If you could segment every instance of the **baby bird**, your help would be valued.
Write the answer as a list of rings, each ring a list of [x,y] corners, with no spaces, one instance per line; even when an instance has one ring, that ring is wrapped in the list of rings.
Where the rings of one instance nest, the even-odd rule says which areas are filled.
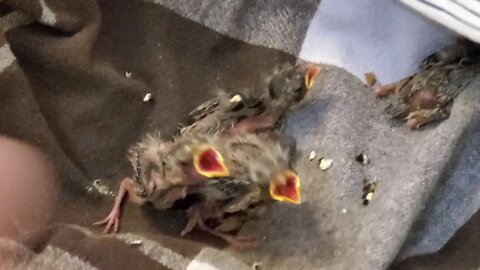
[[[237,237],[223,232],[239,229],[247,217],[259,207],[274,201],[279,201],[296,204],[301,204],[300,185],[300,179],[291,166],[288,151],[280,142],[277,137],[254,134],[243,134],[223,139],[226,146],[225,159],[232,161],[229,176],[213,179],[203,182],[189,190],[189,194],[195,194],[199,199],[187,212],[189,220],[187,225],[180,235],[184,236],[195,227],[223,239],[234,247],[239,248],[250,246],[253,242],[251,237]],[[207,223],[212,221],[217,225],[212,229]]]
[[[193,134],[186,138],[175,141],[164,141],[157,131],[146,135],[140,142],[129,148],[128,157],[134,169],[134,179],[128,177],[122,180],[111,212],[103,219],[93,225],[105,225],[104,233],[117,232],[119,227],[120,211],[122,201],[126,197],[133,203],[140,206],[151,201],[157,209],[166,209],[170,207],[178,200],[184,198],[187,194],[187,188],[202,182],[211,177],[224,177],[230,175],[222,156],[209,142],[213,141],[203,137],[196,139]]]
[[[289,108],[301,101],[313,84],[314,79],[320,71],[319,67],[311,65],[301,65],[285,68],[273,76],[268,86],[269,100],[247,91],[232,95],[223,94],[212,100],[201,105],[190,114],[196,122],[186,128],[172,141],[164,141],[159,134],[148,135],[138,144],[130,148],[129,157],[135,172],[135,178],[126,178],[122,181],[112,209],[108,216],[93,225],[105,225],[105,233],[118,231],[121,203],[127,195],[131,202],[140,205],[151,202],[156,209],[168,209],[178,200],[185,198],[190,188],[204,182],[208,179],[231,176],[229,168],[233,168],[235,178],[243,176],[254,162],[244,163],[238,163],[235,157],[230,155],[224,159],[235,147],[231,144],[225,142],[229,137],[264,130],[272,129]],[[240,155],[242,151],[232,151]],[[245,171],[238,172],[239,167]]]
[[[223,93],[201,105],[191,112],[190,115],[196,122],[184,129],[183,132],[192,130],[200,130],[201,132],[220,133],[241,133],[256,132],[271,129],[291,107],[297,104],[303,100],[308,90],[313,86],[315,77],[320,73],[320,67],[309,64],[304,64],[292,67],[287,65],[269,79],[268,87],[264,93],[256,93],[250,90],[232,94]]]
[[[424,60],[420,66],[421,70],[413,76],[404,79],[396,83],[381,86],[375,89],[375,93],[377,97],[383,97],[394,94],[389,103],[385,108],[385,112],[389,118],[404,118],[408,127],[412,129],[416,129],[425,124],[438,120],[443,120],[449,117],[451,108],[454,100],[469,84],[476,76],[480,70],[478,63],[478,45],[464,41],[454,46],[448,47],[430,56]]]
[[[273,75],[268,84],[268,98],[265,98],[265,110],[263,113],[253,117],[245,118],[239,121],[230,131],[234,133],[257,132],[271,129],[280,122],[287,112],[304,99],[307,93],[313,86],[316,78],[319,74],[321,70],[320,66],[307,63],[294,66],[285,65],[279,72]]]

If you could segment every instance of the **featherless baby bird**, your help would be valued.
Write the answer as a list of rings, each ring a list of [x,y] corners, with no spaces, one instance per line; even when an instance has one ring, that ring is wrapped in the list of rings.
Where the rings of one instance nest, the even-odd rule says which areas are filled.
[[[419,72],[412,76],[395,83],[382,86],[375,89],[375,94],[379,97],[384,97],[393,94],[390,98],[390,102],[385,108],[385,112],[389,118],[402,118],[406,120],[406,125],[413,129],[434,121],[443,120],[449,117],[451,108],[455,98],[463,91],[480,72],[479,58],[480,46],[466,40],[461,40],[456,44],[446,48],[428,57],[421,63]]]

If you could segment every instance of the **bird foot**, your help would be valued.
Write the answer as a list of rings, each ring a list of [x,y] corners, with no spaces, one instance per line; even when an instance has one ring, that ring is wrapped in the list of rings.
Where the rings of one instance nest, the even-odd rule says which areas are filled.
[[[421,121],[419,119],[415,118],[411,118],[407,120],[406,125],[411,129],[418,129],[421,125]]]
[[[394,92],[396,87],[396,84],[386,84],[388,85],[379,86],[374,88],[374,92],[375,96],[379,98],[388,96]]]
[[[114,207],[111,211],[108,216],[101,220],[94,223],[92,224],[95,226],[100,226],[105,225],[105,229],[104,229],[103,233],[108,233],[110,232],[115,233],[118,231],[119,227],[119,223],[120,209],[116,207]]]
[[[405,119],[407,120],[406,124],[409,128],[413,129],[417,129],[422,126],[429,123],[440,120],[444,120],[444,119],[448,118],[449,114],[444,110],[435,109],[431,110],[421,110],[413,112],[410,113]]]

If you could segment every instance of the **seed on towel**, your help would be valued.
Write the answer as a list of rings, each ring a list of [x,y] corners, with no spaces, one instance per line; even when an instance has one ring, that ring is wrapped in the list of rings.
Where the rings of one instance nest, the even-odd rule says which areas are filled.
[[[365,185],[363,189],[363,193],[362,197],[363,201],[363,205],[367,206],[372,199],[373,199],[373,195],[376,190],[377,180],[375,177],[372,181],[368,181],[365,179],[364,178]]]
[[[367,165],[369,164],[369,160],[367,156],[364,154],[362,153],[360,154],[355,157],[356,161],[363,164],[363,165]]]
[[[145,103],[150,101],[152,98],[152,94],[151,93],[147,93],[144,97],[143,99],[143,103],[144,101]]]
[[[261,268],[262,263],[260,262],[256,262],[252,264],[252,270],[260,270]]]
[[[326,171],[327,170],[331,167],[333,160],[331,159],[325,158],[321,158],[319,163],[319,167],[322,171]]]
[[[242,101],[242,97],[241,96],[237,94],[238,95],[233,96],[229,101],[231,103],[237,103]]]
[[[139,239],[135,240],[131,239],[127,239],[126,242],[128,245],[133,246],[138,246],[142,245],[143,241],[142,243],[142,240]]]

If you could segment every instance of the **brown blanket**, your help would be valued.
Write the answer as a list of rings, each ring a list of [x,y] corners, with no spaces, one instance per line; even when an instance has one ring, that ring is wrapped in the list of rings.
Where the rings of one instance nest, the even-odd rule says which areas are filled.
[[[294,58],[282,52],[250,45],[228,38],[181,17],[162,7],[140,1],[83,1],[48,1],[48,8],[55,12],[49,13],[42,9],[42,1],[4,1],[1,6],[2,13],[8,15],[2,22],[7,22],[1,40],[2,71],[0,78],[1,133],[23,140],[40,147],[57,165],[63,189],[55,221],[82,224],[96,231],[91,224],[107,213],[112,201],[109,195],[100,201],[92,184],[95,179],[99,179],[114,191],[120,179],[130,173],[130,166],[125,159],[126,148],[148,130],[158,127],[166,137],[172,135],[191,109],[212,94],[215,87],[228,90],[259,85],[277,63],[292,62]],[[45,239],[41,247],[52,245],[73,253],[68,256],[81,256],[98,269],[119,269],[119,265],[128,265],[127,270],[143,265],[142,269],[163,269],[148,258],[144,258],[137,252],[129,253],[132,249],[113,240],[80,240],[86,238],[70,229],[60,232],[56,229],[53,237]],[[157,213],[152,214],[154,222],[145,221],[136,207],[124,212],[123,230],[139,232],[166,245],[191,258],[200,250],[200,245],[188,240],[178,240],[160,235],[167,234],[178,236],[184,217],[179,213],[163,216]],[[143,97],[150,92],[153,98],[151,102],[143,102]],[[210,240],[206,242],[218,245],[218,241]],[[206,240],[201,234],[196,240]],[[165,220],[158,223],[158,215]],[[116,254],[113,260],[108,254]]]
[[[3,0],[0,4],[0,133],[37,145],[56,164],[61,186],[55,216],[50,225],[25,235],[19,240],[0,239],[0,258],[14,259],[12,263],[21,269],[170,269],[199,269],[205,263],[220,269],[241,269],[255,261],[245,260],[245,265],[221,250],[223,243],[199,233],[185,239],[177,238],[184,222],[182,213],[173,212],[161,213],[129,206],[122,216],[122,235],[104,236],[90,224],[106,215],[112,202],[112,196],[121,178],[132,173],[125,157],[125,149],[146,131],[157,128],[168,138],[192,108],[208,98],[216,88],[231,90],[262,85],[276,64],[296,61],[295,57],[285,52],[296,53],[308,21],[319,1],[282,3],[278,18],[287,28],[278,27],[276,32],[263,36],[251,29],[252,11],[268,6],[262,0],[234,12],[247,18],[242,31],[227,34],[247,40],[257,41],[264,38],[266,44],[284,51],[252,45],[226,36],[181,16],[152,1],[130,0],[109,1],[105,0]],[[347,177],[354,172],[350,182],[340,180],[326,173],[316,179],[319,174],[305,162],[300,167],[309,176],[307,196],[310,200],[299,210],[283,209],[276,213],[297,213],[291,217],[313,217],[301,220],[274,217],[265,227],[283,223],[274,234],[273,249],[250,254],[267,257],[270,265],[289,267],[283,259],[307,269],[337,269],[363,261],[373,269],[384,266],[394,259],[408,228],[396,235],[397,221],[382,223],[380,229],[370,222],[380,221],[374,210],[385,211],[382,207],[390,197],[379,194],[379,204],[372,203],[371,208],[362,208],[354,190],[361,190],[359,169],[345,169],[342,175]],[[364,134],[367,141],[354,147],[368,149],[368,138],[384,140],[383,136],[367,133],[379,127],[383,135],[390,136],[390,129],[374,110],[368,111],[376,105],[359,82],[338,70],[327,69],[329,97],[317,99],[314,105],[300,112],[293,120],[297,125],[294,133],[306,143],[335,140],[338,145],[322,145],[323,149],[346,147],[362,139],[358,134]],[[480,239],[475,232],[480,223],[475,216],[438,254],[411,259],[395,265],[401,269],[450,269],[453,264],[461,270],[480,266],[476,254],[469,252],[479,246]],[[330,135],[319,138],[311,125],[322,122],[328,111],[348,105],[353,112],[339,113],[324,121]],[[334,173],[347,158],[332,150],[331,154],[338,156],[330,173]],[[413,135],[409,144],[434,142],[422,135]],[[191,14],[193,8],[199,13],[209,8],[192,4],[180,12]],[[456,141],[460,136],[447,135],[438,143]],[[372,248],[368,233],[382,237]],[[367,124],[358,122],[367,118],[356,114],[359,109],[371,117]],[[196,19],[208,25],[209,14],[203,14]],[[303,241],[284,246],[282,238]],[[400,220],[409,211],[402,208],[395,217]],[[410,133],[400,131],[395,137],[405,139]],[[381,168],[380,160],[389,160],[378,152],[377,165]],[[354,91],[349,101],[343,95],[349,90]],[[153,98],[149,103],[142,100],[149,92]],[[345,119],[345,129],[334,117]],[[350,207],[343,216],[344,201]],[[386,183],[384,191],[394,193]],[[404,225],[411,226],[411,218]],[[423,168],[430,169],[428,161]],[[422,208],[418,204],[412,211]],[[360,231],[349,230],[353,226]]]

